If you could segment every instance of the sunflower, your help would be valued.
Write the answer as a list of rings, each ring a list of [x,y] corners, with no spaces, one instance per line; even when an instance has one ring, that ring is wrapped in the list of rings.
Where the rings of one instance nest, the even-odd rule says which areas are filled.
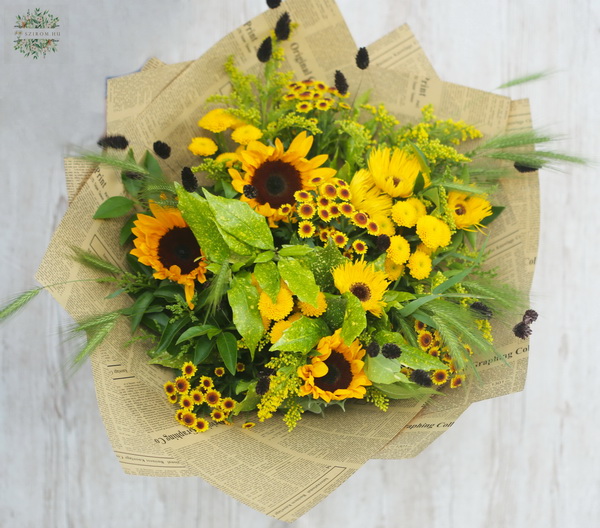
[[[360,300],[364,309],[369,311],[379,317],[385,304],[382,299],[389,283],[386,279],[385,273],[375,270],[374,266],[367,264],[363,259],[355,262],[348,262],[334,269],[333,272],[334,283],[336,287],[341,293],[350,292]]]
[[[282,205],[295,203],[295,193],[302,190],[313,189],[315,178],[321,182],[335,174],[335,169],[320,167],[327,161],[328,155],[320,155],[310,159],[305,159],[313,143],[313,136],[307,136],[306,132],[302,132],[292,141],[286,152],[280,139],[275,139],[275,146],[268,146],[258,141],[251,141],[245,150],[240,152],[243,175],[235,169],[229,169],[233,187],[242,195],[240,199],[247,202],[251,207],[264,216],[268,218],[272,227],[281,218],[276,211]],[[255,189],[254,197],[250,198],[244,193],[244,188],[247,184]]]
[[[395,148],[391,149],[387,147],[385,148],[379,148],[371,152],[368,162],[368,166],[374,182],[377,187],[382,191],[393,197],[400,197],[405,198],[412,195],[414,186],[421,169],[420,163],[416,156],[406,150]],[[429,180],[426,178],[426,185]]]
[[[151,202],[150,207],[153,216],[138,214],[132,232],[136,237],[134,241],[135,248],[130,253],[137,257],[140,263],[151,267],[155,270],[154,277],[158,279],[168,279],[184,286],[186,302],[190,308],[194,307],[191,301],[194,295],[196,281],[202,283],[206,281],[205,273],[207,265],[202,255],[201,249],[192,231],[177,208],[164,208]]]
[[[298,368],[298,376],[304,380],[304,384],[299,391],[300,396],[312,395],[314,399],[320,398],[328,402],[332,400],[342,400],[348,398],[363,398],[366,392],[366,386],[371,385],[371,381],[367,377],[364,371],[364,363],[362,359],[366,353],[357,339],[348,347],[341,338],[341,329],[339,329],[331,336],[325,337],[320,340],[316,350],[321,354],[312,358],[310,364]]]
[[[452,191],[448,193],[448,206],[451,211],[457,229],[461,229],[474,232],[474,228],[481,230],[481,221],[492,214],[491,204],[483,196],[477,195],[470,195],[460,192]]]

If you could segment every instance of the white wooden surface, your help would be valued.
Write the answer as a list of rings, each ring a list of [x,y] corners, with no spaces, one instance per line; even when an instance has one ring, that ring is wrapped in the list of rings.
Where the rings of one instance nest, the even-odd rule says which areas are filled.
[[[532,304],[540,313],[531,342],[530,372],[525,392],[471,406],[452,429],[417,458],[404,461],[372,461],[294,526],[348,527],[598,527],[600,514],[599,392],[598,300],[600,296],[597,212],[600,201],[600,178],[598,166],[541,173],[542,229]],[[266,8],[264,0],[174,0],[88,1],[64,0],[57,6],[67,37],[56,55],[36,62],[13,53],[7,34],[1,33],[0,136],[2,198],[0,250],[0,299],[33,285],[33,276],[49,240],[66,207],[61,158],[74,146],[92,146],[103,130],[105,77],[133,72],[153,55],[171,63],[195,58],[225,34]],[[126,476],[113,455],[97,410],[89,367],[67,380],[61,367],[77,347],[61,341],[69,319],[48,295],[42,295],[23,313],[0,329],[0,402],[0,527],[130,527],[181,526],[265,528],[285,525],[240,504],[198,479],[157,479]],[[596,0],[456,0],[452,2],[407,0],[337,0],[358,45],[365,45],[408,21],[442,79],[489,90],[507,80],[544,69],[557,72],[549,79],[506,91],[513,98],[530,96],[535,124],[566,136],[562,148],[597,160],[600,149],[600,71],[600,2]],[[16,0],[4,8],[4,25],[32,5]]]

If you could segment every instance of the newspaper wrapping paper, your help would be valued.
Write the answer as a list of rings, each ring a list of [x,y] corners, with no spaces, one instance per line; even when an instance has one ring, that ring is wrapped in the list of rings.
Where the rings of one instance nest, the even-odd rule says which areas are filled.
[[[529,346],[505,328],[494,328],[497,348],[507,361],[476,360],[484,384],[468,383],[464,389],[417,401],[395,401],[385,413],[368,404],[349,405],[347,413],[332,408],[325,419],[306,413],[292,434],[277,417],[246,431],[238,425],[215,427],[199,435],[177,424],[162,388],[172,371],[149,363],[143,344],[131,340],[128,324],[121,322],[91,357],[98,404],[114,452],[126,473],[147,476],[198,476],[247,505],[289,523],[316,505],[371,458],[405,458],[415,456],[448,428],[472,402],[523,390]],[[336,68],[345,72],[352,87],[373,88],[372,102],[383,102],[401,121],[417,121],[422,105],[433,103],[439,118],[462,119],[480,128],[486,136],[531,127],[528,101],[518,101],[441,81],[408,27],[404,25],[369,46],[372,66],[366,71],[352,73],[356,46],[333,0],[287,0],[285,7],[299,28],[285,44],[287,63],[282,67],[294,70],[298,78],[332,79]],[[279,9],[264,13],[232,32],[197,60],[168,66],[152,58],[139,73],[109,80],[107,96],[107,132],[125,134],[138,156],[158,139],[177,147],[163,166],[167,174],[179,175],[180,168],[193,162],[184,146],[199,133],[196,123],[206,110],[202,103],[211,93],[225,93],[229,84],[222,65],[232,53],[238,66],[249,72],[259,73],[256,49],[280,15]],[[36,277],[43,285],[93,276],[93,272],[69,260],[66,248],[74,244],[123,267],[126,253],[117,243],[121,221],[92,221],[95,210],[107,197],[124,193],[118,172],[106,167],[95,168],[82,160],[67,158],[65,164],[70,205],[51,242]],[[501,265],[501,278],[529,292],[536,259],[539,209],[536,173],[504,182],[495,200],[508,206],[489,231],[490,266]],[[75,320],[128,305],[127,299],[104,299],[111,290],[105,285],[86,281],[51,288],[51,293]]]

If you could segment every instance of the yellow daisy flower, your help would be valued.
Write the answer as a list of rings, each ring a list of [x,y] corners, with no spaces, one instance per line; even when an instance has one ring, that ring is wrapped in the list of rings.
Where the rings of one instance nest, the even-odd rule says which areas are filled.
[[[194,429],[198,432],[203,432],[209,429],[209,423],[206,419],[202,418],[197,418],[197,420]]]
[[[371,152],[368,162],[368,167],[376,186],[382,191],[393,197],[408,197],[413,193],[413,189],[417,178],[421,170],[421,166],[416,156],[406,150],[395,148],[391,149],[387,147],[385,148],[379,148]],[[427,177],[425,182],[428,183]]]
[[[434,384],[439,385],[443,385],[447,381],[449,376],[447,371],[442,369],[441,369],[434,371],[434,372],[431,378]]]
[[[385,277],[385,273],[376,271],[374,267],[362,260],[354,262],[348,262],[334,269],[333,272],[334,283],[336,287],[341,293],[350,292],[360,300],[363,308],[377,316],[380,316],[385,303],[382,298],[389,284]]]
[[[300,396],[312,395],[314,399],[320,398],[328,402],[332,400],[342,400],[348,398],[355,398],[362,399],[366,392],[366,387],[372,384],[364,372],[364,363],[362,359],[366,353],[357,339],[348,347],[341,338],[341,329],[339,329],[331,336],[322,338],[317,346],[317,350],[320,354],[311,358],[311,364],[298,368],[298,376],[305,381],[299,392]]]
[[[476,229],[481,230],[482,226],[481,221],[492,214],[491,204],[482,195],[471,195],[454,191],[448,192],[448,206],[451,211],[457,229],[472,231]]]
[[[197,371],[197,367],[192,362],[188,361],[183,364],[182,369],[182,373],[184,377],[189,378],[193,377],[194,375]]]
[[[196,281],[202,283],[206,281],[205,273],[207,265],[202,257],[201,249],[194,235],[177,208],[163,208],[151,202],[150,207],[153,216],[138,214],[132,232],[135,236],[134,243],[135,248],[130,253],[137,257],[140,263],[149,266],[155,270],[154,277],[160,279],[168,279],[183,285],[188,306],[193,309],[192,299],[194,294]]]
[[[299,222],[298,227],[298,233],[301,238],[309,238],[313,236],[315,232],[315,226],[308,220]]]

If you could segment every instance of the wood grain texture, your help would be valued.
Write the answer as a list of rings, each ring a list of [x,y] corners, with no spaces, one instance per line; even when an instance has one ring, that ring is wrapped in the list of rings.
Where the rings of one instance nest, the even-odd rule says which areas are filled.
[[[534,328],[527,385],[525,392],[473,405],[446,434],[414,460],[370,462],[327,499],[293,525],[299,528],[316,526],[345,527],[586,527],[597,526],[600,513],[600,454],[598,449],[600,406],[598,346],[595,341],[599,320],[600,281],[595,279],[600,259],[597,233],[600,180],[596,166],[541,173],[542,229],[531,303],[541,314]],[[61,159],[76,146],[91,147],[103,131],[105,78],[134,71],[153,54],[168,63],[193,59],[228,32],[267,8],[263,0],[174,0],[168,3],[157,0],[83,2],[64,0],[61,15],[68,36],[55,56],[34,62],[13,52],[7,35],[2,35],[0,106],[3,200],[0,243],[1,299],[33,285],[33,276],[49,240],[67,206]],[[98,413],[89,366],[67,379],[62,366],[77,349],[75,343],[62,341],[70,320],[48,295],[40,295],[26,311],[0,329],[0,445],[4,456],[0,469],[0,525],[8,527],[128,527],[181,526],[264,528],[286,526],[242,505],[198,479],[160,479],[126,476],[114,457]],[[595,0],[532,0],[379,1],[338,0],[357,45],[366,45],[407,21],[442,79],[487,90],[516,77],[545,69],[556,73],[548,79],[504,91],[513,98],[530,97],[535,125],[565,136],[562,149],[597,160],[600,149],[600,75],[597,65],[600,48],[600,3]],[[7,20],[19,14],[18,6],[4,9]]]

